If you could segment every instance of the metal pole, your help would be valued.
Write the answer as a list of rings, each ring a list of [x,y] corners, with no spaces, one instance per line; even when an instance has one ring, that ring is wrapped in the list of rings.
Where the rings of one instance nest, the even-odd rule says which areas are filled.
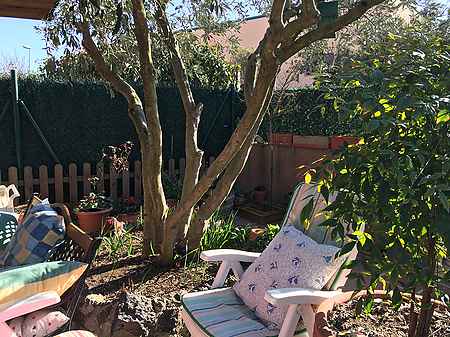
[[[18,96],[19,98],[18,89],[18,84],[17,73],[15,69],[11,69],[11,87],[12,101],[13,113],[14,125],[15,143],[15,147],[17,163],[19,174],[19,176],[23,166],[22,156],[21,129],[21,125],[18,102]]]
[[[31,113],[25,104],[21,99],[20,101],[19,101],[24,110],[26,115],[32,124],[51,156],[56,163],[60,163],[60,162],[56,155],[51,146],[48,142],[42,131],[37,123],[34,119]]]
[[[22,45],[23,48],[27,50],[28,50],[28,74],[30,74],[31,68],[31,47],[27,45]]]

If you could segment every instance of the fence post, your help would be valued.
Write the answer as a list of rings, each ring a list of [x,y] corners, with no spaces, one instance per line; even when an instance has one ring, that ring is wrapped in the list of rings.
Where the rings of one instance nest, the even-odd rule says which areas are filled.
[[[41,165],[39,168],[39,193],[42,198],[48,198],[49,194],[48,177],[48,170],[47,166]]]
[[[128,168],[127,170],[123,171],[122,176],[122,198],[126,199],[127,198],[129,197],[130,191],[130,176]]]
[[[83,166],[83,191],[84,195],[88,195],[91,191],[91,185],[89,181],[89,180],[91,177],[91,164],[89,163],[84,163]]]
[[[174,178],[175,178],[175,161],[172,157],[170,160],[169,158],[169,177]]]
[[[104,192],[105,188],[104,181],[104,167],[102,162],[98,162],[96,166],[96,175],[99,179],[98,183],[97,184],[97,188],[98,192]]]
[[[28,166],[27,165],[24,169],[24,192],[25,200],[29,200],[31,197],[33,193],[33,174],[32,167]]]
[[[76,203],[78,200],[78,192],[77,171],[77,167],[75,163],[71,163],[70,165],[69,163],[69,199],[70,203]]]
[[[11,69],[11,89],[13,108],[14,127],[15,141],[16,156],[17,160],[17,165],[20,172],[22,169],[22,146],[21,139],[22,141],[21,132],[20,114],[19,107],[19,102],[18,84],[17,73],[15,69]]]
[[[115,169],[111,166],[109,174],[110,182],[110,195],[111,197],[114,201],[117,200],[117,173]]]
[[[9,167],[8,170],[8,178],[9,184],[13,184],[19,187],[18,182],[18,171],[16,167]]]
[[[179,160],[180,174],[180,178],[179,176],[180,181],[183,181],[184,179],[185,172],[186,162],[184,158],[182,158]]]
[[[54,168],[54,177],[55,197],[55,201],[59,203],[63,203],[64,201],[64,193],[63,172],[63,168],[61,164],[56,164]]]

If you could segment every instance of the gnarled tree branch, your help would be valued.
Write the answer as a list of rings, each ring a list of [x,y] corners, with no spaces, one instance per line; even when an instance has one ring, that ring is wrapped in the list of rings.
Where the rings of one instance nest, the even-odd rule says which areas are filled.
[[[87,23],[83,22],[76,25],[78,30],[82,35],[82,44],[85,49],[93,60],[96,70],[104,80],[111,84],[114,89],[122,94],[127,100],[129,108],[128,110],[130,118],[131,118],[138,134],[144,136],[147,134],[147,122],[140,99],[135,90],[108,66],[92,37]]]
[[[164,43],[169,51],[170,55],[170,61],[177,86],[182,100],[185,113],[185,154],[187,158],[181,198],[180,202],[184,203],[187,199],[197,183],[203,156],[203,152],[198,148],[198,132],[203,106],[202,104],[196,104],[191,89],[187,72],[182,59],[178,43],[172,30],[166,14],[166,5],[159,0],[155,0],[156,4],[155,19],[163,38]],[[192,209],[180,222],[180,227],[178,231],[178,236],[181,236],[184,225],[189,224],[191,219]]]
[[[295,39],[296,30],[293,28],[287,27],[286,33],[288,38],[284,40],[277,52],[277,57],[281,63],[284,62],[297,53],[302,49],[316,41],[323,39],[330,35],[330,34],[338,31],[347,26],[361,17],[371,8],[385,1],[386,0],[362,0],[346,13],[338,17],[335,22],[322,25]],[[295,21],[290,22],[294,23]]]

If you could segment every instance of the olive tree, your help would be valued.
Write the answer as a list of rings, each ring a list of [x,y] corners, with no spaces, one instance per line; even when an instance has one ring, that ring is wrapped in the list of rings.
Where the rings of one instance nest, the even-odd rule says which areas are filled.
[[[364,58],[354,60],[350,68],[321,79],[320,86],[326,93],[326,97],[332,101],[336,112],[347,116],[356,126],[355,134],[360,137],[359,143],[345,148],[332,159],[324,160],[322,169],[318,172],[320,191],[327,200],[330,193],[337,192],[337,199],[326,208],[333,213],[326,224],[330,226],[332,235],[344,236],[345,226],[351,226],[355,231],[350,237],[350,242],[343,248],[342,253],[351,250],[356,244],[361,254],[355,264],[359,264],[364,272],[355,276],[360,289],[367,288],[369,295],[365,301],[365,307],[369,312],[374,302],[371,294],[380,287],[390,291],[393,305],[398,307],[402,301],[404,291],[411,294],[409,318],[409,337],[427,337],[436,300],[440,298],[439,284],[450,279],[450,273],[443,265],[443,261],[448,255],[450,247],[450,212],[449,208],[450,188],[449,77],[450,62],[449,33],[438,25],[421,20],[399,35],[390,34],[386,40],[369,48]],[[421,305],[416,308],[417,300]]]
[[[203,154],[198,144],[197,135],[203,106],[193,98],[188,73],[182,58],[176,32],[178,17],[176,13],[191,12],[194,18],[200,18],[195,22],[216,23],[234,17],[229,11],[247,6],[250,2],[234,0],[211,0],[175,2],[167,0],[124,0],[120,1],[82,0],[67,0],[60,2],[48,29],[59,42],[77,48],[79,42],[92,59],[100,76],[127,99],[129,115],[138,135],[142,157],[144,205],[144,252],[149,253],[151,242],[159,253],[161,264],[169,264],[173,256],[173,247],[177,240],[185,240],[191,249],[198,246],[204,228],[212,214],[223,202],[242,170],[249,154],[255,136],[265,114],[273,92],[274,82],[281,65],[307,46],[326,38],[360,18],[371,8],[383,2],[383,0],[368,0],[356,1],[333,22],[321,23],[316,0],[293,1],[283,0],[273,0],[268,9],[269,26],[258,46],[249,56],[246,65],[243,88],[246,106],[246,111],[225,147],[203,175],[199,177]],[[161,180],[162,160],[162,132],[160,123],[156,92],[156,67],[154,61],[151,34],[158,34],[168,53],[173,74],[181,96],[185,115],[185,146],[186,164],[181,199],[175,210],[169,214]],[[114,48],[123,31],[128,29],[133,32],[139,66],[139,72],[144,90],[143,98],[139,97],[135,89],[115,71],[114,59],[111,64],[106,62],[105,51],[98,47],[99,43]],[[109,26],[105,24],[112,15],[117,17],[114,24]]]

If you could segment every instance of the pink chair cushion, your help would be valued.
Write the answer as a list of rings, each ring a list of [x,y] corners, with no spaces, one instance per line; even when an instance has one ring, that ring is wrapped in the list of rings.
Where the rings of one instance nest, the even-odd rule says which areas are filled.
[[[73,330],[75,331],[64,332],[66,333],[59,334],[56,336],[54,337],[95,337],[97,336],[91,333],[91,332],[79,330]]]
[[[298,288],[321,289],[335,273],[344,261],[345,257],[333,258],[339,249],[337,247],[319,244],[291,225],[286,225],[277,235],[257,259],[247,268],[239,282],[235,284],[234,289],[236,293],[250,309],[254,310],[257,316],[264,321],[266,321],[269,328],[276,330],[280,329],[287,311],[287,305],[276,307],[264,300],[264,296],[267,290],[278,288]]]
[[[12,320],[8,322],[8,326],[17,334],[13,337],[44,337],[50,335],[69,321],[69,318],[60,311],[45,309],[40,310]]]
[[[10,337],[22,337],[22,325],[25,318],[25,316],[20,316],[22,317],[18,317],[11,320],[7,323],[9,327],[13,332],[12,336]]]

